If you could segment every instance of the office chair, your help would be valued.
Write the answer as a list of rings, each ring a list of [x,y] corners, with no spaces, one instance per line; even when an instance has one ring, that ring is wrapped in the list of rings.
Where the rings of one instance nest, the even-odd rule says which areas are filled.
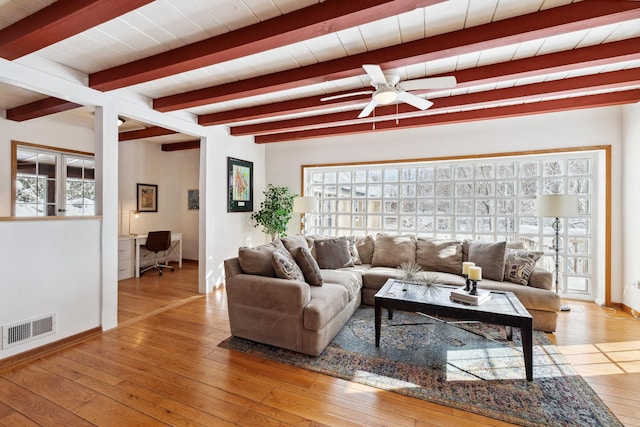
[[[171,231],[152,231],[148,233],[146,244],[142,247],[154,253],[154,264],[141,269],[140,276],[147,271],[151,269],[157,268],[159,272],[159,275],[162,275],[162,268],[168,268],[173,272],[175,267],[165,264],[158,264],[158,253],[161,252],[166,251],[171,248]]]

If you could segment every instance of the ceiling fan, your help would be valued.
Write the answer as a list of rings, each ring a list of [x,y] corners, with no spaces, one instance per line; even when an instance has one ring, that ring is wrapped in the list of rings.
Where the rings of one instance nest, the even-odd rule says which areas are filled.
[[[433,103],[408,92],[412,90],[427,89],[440,89],[453,88],[456,84],[456,80],[454,76],[428,78],[400,81],[398,74],[385,74],[379,65],[367,64],[362,66],[371,79],[371,85],[376,89],[332,96],[321,98],[321,101],[326,101],[363,94],[372,94],[372,99],[357,117],[361,118],[368,117],[377,105],[388,105],[398,101],[404,102],[413,106],[421,110],[425,110],[430,107]]]

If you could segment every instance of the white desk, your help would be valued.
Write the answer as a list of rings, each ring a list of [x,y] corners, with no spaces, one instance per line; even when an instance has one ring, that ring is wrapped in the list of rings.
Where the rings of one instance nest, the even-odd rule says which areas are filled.
[[[120,236],[119,239],[120,251],[119,262],[122,261],[124,265],[128,262],[127,255],[131,244],[133,243],[135,247],[135,255],[133,267],[133,275],[127,273],[126,266],[120,266],[119,280],[120,280],[130,277],[140,277],[141,259],[141,248],[146,243],[147,235],[127,236]],[[171,240],[172,246],[167,252],[167,259],[173,259],[179,263],[179,267],[182,268],[182,233],[176,232],[171,232]]]

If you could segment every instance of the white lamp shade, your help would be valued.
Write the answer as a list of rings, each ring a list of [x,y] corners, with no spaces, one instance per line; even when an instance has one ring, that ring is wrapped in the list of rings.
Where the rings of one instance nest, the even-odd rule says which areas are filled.
[[[300,213],[310,213],[315,211],[316,207],[316,197],[295,197],[293,203],[293,212]]]
[[[579,201],[577,195],[569,194],[567,195],[553,194],[551,195],[539,195],[537,198],[537,216],[542,217],[575,217],[579,216]]]

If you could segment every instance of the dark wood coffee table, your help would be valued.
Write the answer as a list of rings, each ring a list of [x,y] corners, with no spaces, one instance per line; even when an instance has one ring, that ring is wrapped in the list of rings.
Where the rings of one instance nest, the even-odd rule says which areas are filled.
[[[410,285],[408,290],[404,290],[406,284],[401,281],[389,279],[375,295],[375,339],[376,347],[379,347],[382,319],[382,309],[387,307],[390,320],[392,318],[394,309],[431,315],[438,315],[453,319],[482,321],[488,323],[503,325],[508,327],[508,338],[511,339],[511,327],[519,327],[521,332],[526,375],[528,381],[533,380],[533,360],[532,317],[512,292],[504,292],[492,291],[490,300],[478,306],[461,304],[450,300],[450,292],[457,287],[439,285],[437,294],[419,292],[418,285]]]

